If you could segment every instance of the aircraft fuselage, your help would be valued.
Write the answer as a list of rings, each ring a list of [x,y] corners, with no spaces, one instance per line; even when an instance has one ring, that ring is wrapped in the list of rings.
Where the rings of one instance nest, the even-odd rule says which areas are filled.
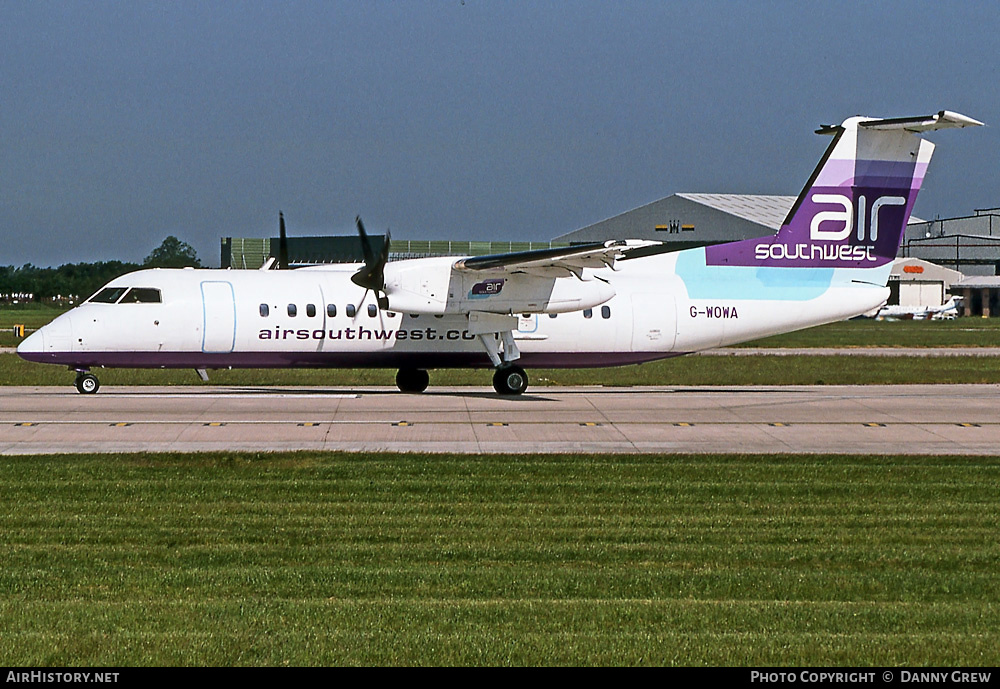
[[[18,352],[29,360],[84,369],[94,367],[181,368],[357,367],[434,368],[492,366],[477,336],[470,331],[468,316],[400,313],[378,307],[374,296],[349,281],[356,265],[287,271],[158,269],[139,271],[112,281],[107,288],[140,289],[158,293],[160,301],[104,303],[90,301],[62,315],[23,343]],[[789,291],[786,285],[768,287],[749,274],[744,283],[730,281],[724,297],[710,274],[697,275],[698,270],[676,271],[681,252],[621,262],[619,270],[594,271],[614,289],[614,296],[595,307],[567,313],[518,313],[513,335],[521,354],[520,365],[551,368],[613,366],[643,362],[734,343],[835,320],[878,306],[885,297],[885,288],[823,286]]]

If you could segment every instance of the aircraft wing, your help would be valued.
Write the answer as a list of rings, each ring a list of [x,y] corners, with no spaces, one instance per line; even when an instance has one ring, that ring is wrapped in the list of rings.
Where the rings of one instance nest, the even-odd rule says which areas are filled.
[[[658,242],[635,240],[609,240],[609,241],[575,245],[565,247],[480,256],[461,259],[453,264],[453,269],[460,272],[483,272],[513,274],[524,273],[545,277],[564,277],[572,275],[581,277],[584,268],[614,268],[615,261],[625,257],[629,252],[642,247],[658,244]]]

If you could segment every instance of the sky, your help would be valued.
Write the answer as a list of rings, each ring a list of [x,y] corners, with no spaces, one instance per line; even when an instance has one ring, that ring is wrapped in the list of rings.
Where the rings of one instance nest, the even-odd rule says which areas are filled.
[[[993,126],[930,133],[938,148],[913,213],[925,218],[971,215],[974,209],[1000,206],[1000,2],[928,2],[640,1],[330,0],[314,2],[0,0],[0,265],[53,266],[84,261],[141,260],[171,234],[191,244],[206,265],[219,265],[220,237],[275,237],[280,209],[291,235],[351,234],[358,214],[372,233],[390,232],[399,239],[547,240],[674,193],[686,192],[796,195],[829,143],[813,130],[858,115],[896,118],[952,109]]]

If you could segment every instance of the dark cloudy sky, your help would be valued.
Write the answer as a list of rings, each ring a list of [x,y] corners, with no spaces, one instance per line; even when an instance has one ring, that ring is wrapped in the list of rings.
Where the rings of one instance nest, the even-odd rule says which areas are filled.
[[[937,132],[930,137],[940,146],[915,212],[924,217],[969,214],[975,208],[1000,206],[1000,2],[592,2],[488,2],[483,0],[299,2],[113,2],[0,0],[0,265],[46,265],[109,259],[141,260],[170,233],[190,243],[206,263],[218,265],[219,237],[275,235],[279,208],[294,235],[348,233],[360,213],[370,230],[408,239],[547,239],[676,192],[797,194],[828,142],[812,130],[852,115],[909,116],[950,108],[994,125],[985,129]]]

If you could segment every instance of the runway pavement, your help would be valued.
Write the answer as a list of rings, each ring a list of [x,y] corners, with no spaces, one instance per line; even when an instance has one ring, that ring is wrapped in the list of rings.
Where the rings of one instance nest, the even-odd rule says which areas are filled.
[[[172,452],[239,450],[410,451],[475,453],[580,452],[667,453],[825,453],[996,454],[1000,445],[1000,385],[917,385],[891,386],[656,387],[628,388],[602,387],[552,388],[536,387],[518,398],[502,398],[486,388],[433,388],[421,395],[404,395],[389,387],[346,390],[315,387],[103,387],[97,395],[81,395],[71,387],[0,387],[0,454],[13,455],[76,452],[95,453],[165,451]]]

